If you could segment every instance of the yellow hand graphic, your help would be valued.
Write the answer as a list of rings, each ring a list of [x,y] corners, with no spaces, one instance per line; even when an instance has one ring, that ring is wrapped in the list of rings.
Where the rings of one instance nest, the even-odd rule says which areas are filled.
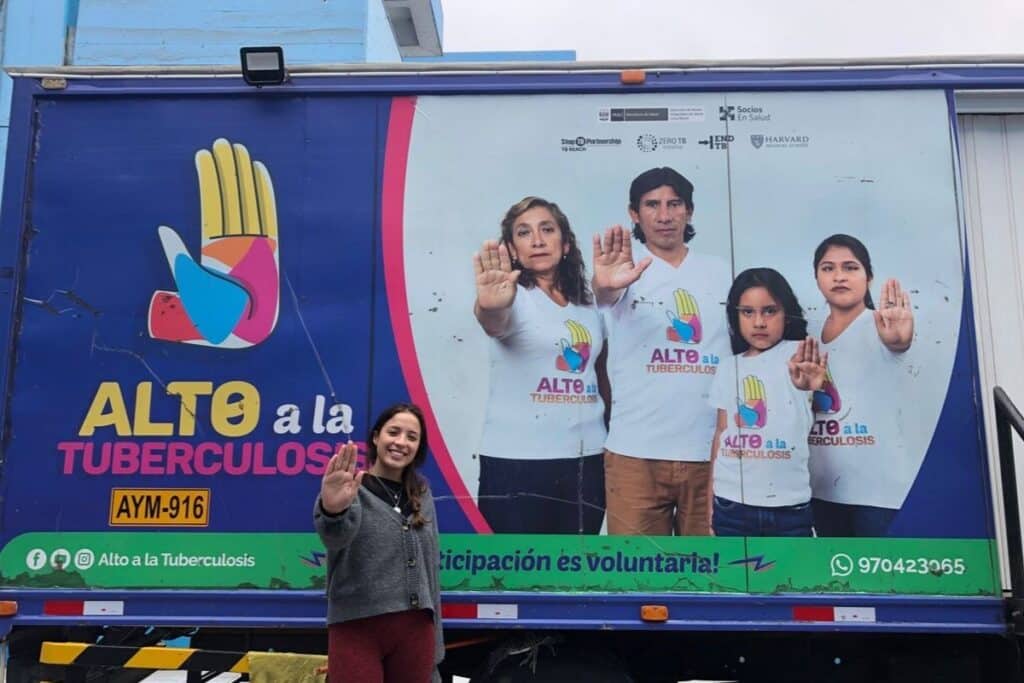
[[[176,232],[162,225],[158,230],[164,252],[178,288],[178,292],[156,291],[150,301],[149,320],[150,335],[156,339],[224,348],[243,348],[257,344],[266,339],[275,327],[279,310],[279,240],[275,198],[269,173],[262,163],[252,161],[245,146],[218,139],[212,144],[212,151],[200,150],[195,156],[200,198],[201,247],[199,263],[195,261]]]
[[[678,289],[674,291],[675,305],[675,312],[665,311],[670,322],[670,326],[667,331],[667,338],[673,341],[695,344],[702,342],[702,329],[697,302],[689,292],[683,289]]]
[[[563,371],[574,373],[583,373],[590,358],[592,338],[587,328],[576,320],[566,320],[565,324],[571,333],[569,341],[563,338],[560,343],[561,351],[556,360],[556,368]]]
[[[765,387],[762,381],[755,376],[749,375],[743,379],[743,401],[739,404],[735,419],[737,426],[743,428],[759,428],[765,425],[767,416]]]
[[[686,316],[693,316],[698,314],[698,308],[696,302],[692,295],[687,291],[682,289],[678,289],[674,291],[678,317],[686,321]]]
[[[571,337],[571,344],[574,348],[578,344],[584,343],[589,345],[592,341],[591,335],[585,326],[578,322],[573,320],[567,320],[565,324],[569,328]]]
[[[757,377],[752,375],[748,375],[743,382],[745,402],[751,402],[765,399],[765,390],[763,382]]]

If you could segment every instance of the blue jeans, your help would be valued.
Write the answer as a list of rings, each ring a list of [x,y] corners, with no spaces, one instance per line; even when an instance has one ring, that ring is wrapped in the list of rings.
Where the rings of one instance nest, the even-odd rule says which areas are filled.
[[[816,534],[820,537],[884,537],[898,510],[871,506],[836,503],[819,499],[812,499]]]
[[[752,506],[715,496],[713,503],[713,513],[712,526],[716,536],[769,536],[808,537],[812,535],[813,517],[810,502],[791,506],[768,507]]]

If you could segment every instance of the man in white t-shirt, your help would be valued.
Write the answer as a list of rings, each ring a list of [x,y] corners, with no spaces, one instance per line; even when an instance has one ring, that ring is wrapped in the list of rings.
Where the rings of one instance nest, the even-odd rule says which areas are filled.
[[[693,212],[693,185],[674,169],[661,166],[638,175],[631,184],[629,210],[637,240],[636,255],[628,231],[617,225],[594,237],[593,291],[606,319],[609,349],[607,364],[612,393],[611,422],[605,448],[606,495],[608,534],[707,535],[709,528],[710,448],[716,425],[716,412],[708,404],[709,388],[719,362],[730,354],[723,302],[731,284],[731,268],[719,258],[695,252],[687,244],[696,233],[690,223]]]

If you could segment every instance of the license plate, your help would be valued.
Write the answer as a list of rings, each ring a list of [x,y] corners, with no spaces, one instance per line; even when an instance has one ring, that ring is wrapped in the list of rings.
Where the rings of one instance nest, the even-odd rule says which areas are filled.
[[[116,488],[112,490],[109,521],[110,526],[209,526],[210,489],[124,489]]]

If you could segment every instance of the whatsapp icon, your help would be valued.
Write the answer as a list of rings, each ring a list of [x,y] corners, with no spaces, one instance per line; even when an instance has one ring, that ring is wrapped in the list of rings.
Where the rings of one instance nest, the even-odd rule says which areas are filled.
[[[853,559],[848,555],[844,553],[836,553],[831,559],[830,565],[831,569],[831,573],[833,577],[844,577],[848,576],[853,572],[854,564]]]

